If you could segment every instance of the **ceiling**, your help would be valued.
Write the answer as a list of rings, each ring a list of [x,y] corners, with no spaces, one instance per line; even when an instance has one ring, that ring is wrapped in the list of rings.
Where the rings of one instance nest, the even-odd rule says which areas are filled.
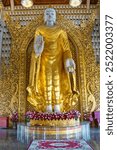
[[[42,5],[45,4],[43,5],[50,4],[69,4],[69,0],[33,0],[33,3],[36,5]],[[4,6],[10,6],[10,0],[2,0]],[[21,0],[14,0],[14,4],[17,5],[21,5]],[[97,4],[98,0],[89,0],[91,1],[90,4]],[[83,2],[81,3],[86,4],[86,1],[88,0],[82,0]]]

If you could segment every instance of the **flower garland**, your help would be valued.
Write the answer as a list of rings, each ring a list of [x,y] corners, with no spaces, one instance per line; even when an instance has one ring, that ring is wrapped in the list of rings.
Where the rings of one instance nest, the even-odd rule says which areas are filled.
[[[34,120],[62,120],[66,119],[64,120],[69,119],[76,119],[77,120],[81,115],[79,111],[75,110],[72,110],[64,113],[63,112],[57,113],[53,113],[43,112],[45,113],[41,112],[31,111],[26,112],[25,117],[27,120],[33,119]]]

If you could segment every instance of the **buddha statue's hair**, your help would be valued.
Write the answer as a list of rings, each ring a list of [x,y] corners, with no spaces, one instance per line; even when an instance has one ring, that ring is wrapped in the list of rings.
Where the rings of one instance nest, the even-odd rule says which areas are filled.
[[[45,8],[44,15],[44,22],[45,24],[46,16],[47,11],[54,11],[56,17],[56,11],[54,8],[47,8],[46,10]],[[54,24],[56,22],[56,18],[54,20]]]

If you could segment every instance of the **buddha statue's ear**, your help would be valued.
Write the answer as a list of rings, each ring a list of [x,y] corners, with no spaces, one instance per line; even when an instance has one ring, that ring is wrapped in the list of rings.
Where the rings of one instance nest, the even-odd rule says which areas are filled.
[[[58,19],[58,17],[59,15],[57,11],[56,12],[56,23]]]

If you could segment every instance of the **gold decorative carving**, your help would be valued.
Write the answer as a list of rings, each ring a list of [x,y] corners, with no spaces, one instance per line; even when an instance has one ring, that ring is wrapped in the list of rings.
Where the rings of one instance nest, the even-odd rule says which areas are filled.
[[[93,103],[92,104],[90,112],[90,113],[94,111],[95,111],[96,107],[96,103],[95,98],[92,93],[90,87],[89,82],[87,85],[87,90],[89,95],[88,98],[88,104]],[[89,110],[90,108],[88,109],[87,107],[87,110]],[[90,105],[88,105],[88,106],[89,106]]]
[[[6,23],[12,38],[11,55],[10,60],[10,64],[9,69],[7,66],[3,67],[3,79],[1,76],[0,83],[0,104],[0,114],[3,115],[7,114],[7,110],[3,108],[9,108],[9,104],[11,107],[13,96],[18,97],[14,100],[19,102],[18,103],[18,111],[21,117],[30,106],[26,101],[27,94],[26,91],[27,84],[28,80],[27,79],[28,75],[27,74],[29,70],[27,68],[27,61],[30,62],[30,57],[26,56],[30,53],[29,50],[31,50],[29,46],[32,43],[33,46],[33,42],[34,34],[36,29],[39,25],[43,24],[43,16],[40,15],[25,27],[21,27],[20,23],[18,22],[14,22],[8,15],[6,18]],[[77,85],[78,88],[80,93],[79,103],[75,106],[73,102],[72,108],[76,109],[80,109],[81,113],[84,111],[87,111],[88,105],[88,100],[89,94],[87,90],[87,83],[91,84],[91,89],[92,93],[95,98],[96,102],[96,107],[98,107],[99,103],[99,73],[100,71],[99,66],[95,61],[94,52],[92,47],[91,38],[91,34],[93,27],[96,14],[95,12],[89,17],[91,18],[87,21],[82,23],[81,26],[75,26],[72,22],[65,19],[61,16],[58,14],[58,18],[57,23],[60,27],[68,33],[68,37],[71,44],[71,50],[76,63]],[[13,90],[14,86],[16,88],[17,86],[17,92]],[[89,110],[92,109],[90,105]],[[69,107],[69,105],[65,108]]]

